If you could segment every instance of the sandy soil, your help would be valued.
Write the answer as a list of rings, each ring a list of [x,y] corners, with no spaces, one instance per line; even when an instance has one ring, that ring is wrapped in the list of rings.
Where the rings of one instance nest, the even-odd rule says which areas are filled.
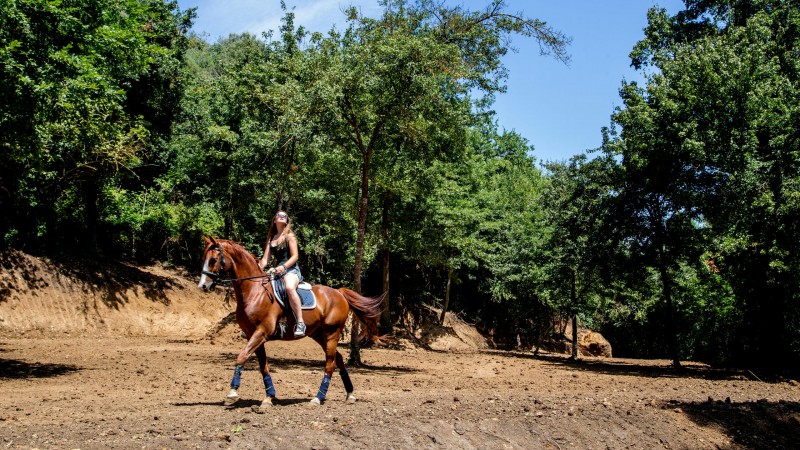
[[[335,374],[325,403],[317,408],[309,404],[322,379],[323,355],[311,339],[266,344],[278,397],[277,405],[264,411],[258,407],[265,394],[254,359],[245,368],[239,403],[229,408],[221,403],[228,390],[234,359],[244,344],[234,326],[214,327],[227,313],[220,294],[197,295],[191,279],[154,268],[138,274],[138,282],[117,279],[112,290],[94,280],[59,282],[47,279],[26,291],[18,272],[5,270],[5,295],[0,301],[0,446],[6,448],[277,448],[281,449],[422,448],[537,449],[604,448],[797,448],[800,444],[800,388],[794,380],[764,379],[763,374],[718,370],[690,363],[678,374],[664,361],[586,358],[574,363],[562,355],[477,349],[423,350],[408,342],[396,348],[370,348],[361,352],[367,367],[350,369],[358,402],[347,405],[341,379]]]

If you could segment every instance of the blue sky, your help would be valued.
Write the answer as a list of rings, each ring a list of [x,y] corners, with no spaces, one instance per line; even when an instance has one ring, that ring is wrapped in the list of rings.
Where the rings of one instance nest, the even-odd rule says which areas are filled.
[[[567,159],[571,156],[599,146],[601,142],[601,127],[609,125],[614,108],[622,105],[618,93],[622,80],[640,81],[644,78],[631,68],[628,55],[634,44],[643,37],[647,10],[653,6],[665,7],[671,15],[683,8],[683,1],[676,0],[506,0],[507,11],[543,20],[573,39],[569,49],[572,60],[568,67],[548,56],[540,56],[536,40],[516,36],[511,43],[517,50],[506,55],[503,61],[509,72],[506,93],[498,95],[494,106],[499,126],[507,130],[514,130],[527,139],[535,148],[533,155],[540,161]],[[279,27],[281,17],[280,0],[178,0],[181,9],[197,7],[197,16],[193,30],[212,42],[231,33],[249,32],[260,36],[262,32]],[[382,11],[377,0],[285,0],[296,16],[296,23],[312,31],[326,32],[335,24],[341,29],[344,25],[343,9],[350,5],[358,6],[364,14],[375,17]],[[488,4],[490,0],[446,0],[448,5],[462,5],[470,9],[478,9]]]

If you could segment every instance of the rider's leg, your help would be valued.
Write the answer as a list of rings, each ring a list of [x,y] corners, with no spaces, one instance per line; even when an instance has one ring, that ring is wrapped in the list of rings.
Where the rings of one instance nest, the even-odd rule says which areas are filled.
[[[300,296],[297,292],[297,287],[299,283],[299,278],[293,273],[287,273],[284,277],[285,285],[291,308],[296,318],[295,336],[305,336],[305,326],[302,313]]]

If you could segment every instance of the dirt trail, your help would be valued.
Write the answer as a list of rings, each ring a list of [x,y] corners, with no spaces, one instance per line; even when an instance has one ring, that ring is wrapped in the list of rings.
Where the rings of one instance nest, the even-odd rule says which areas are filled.
[[[264,412],[257,408],[265,393],[254,360],[247,364],[240,393],[243,399],[231,409],[223,406],[235,356],[245,343],[231,326],[212,336],[207,334],[226,313],[220,293],[204,297],[193,290],[193,280],[152,268],[139,284],[119,281],[115,297],[102,287],[94,294],[81,290],[54,303],[44,297],[67,290],[63,281],[0,298],[0,446],[7,448],[292,448],[342,449],[363,448],[523,448],[527,449],[606,448],[797,448],[800,443],[800,387],[792,380],[758,380],[747,372],[721,371],[690,363],[682,373],[675,373],[666,361],[585,358],[575,364],[562,355],[499,352],[494,350],[432,351],[407,346],[402,349],[364,349],[365,368],[350,369],[359,402],[346,405],[341,380],[334,374],[327,401],[319,408],[308,404],[322,379],[323,353],[310,338],[297,342],[269,342],[267,350],[279,399],[276,406]],[[96,305],[83,321],[59,320],[86,303]],[[58,327],[28,326],[36,320],[47,323],[47,314],[53,323],[71,324]],[[98,302],[97,298],[116,298],[120,301]],[[178,325],[176,333],[168,331],[170,322]]]

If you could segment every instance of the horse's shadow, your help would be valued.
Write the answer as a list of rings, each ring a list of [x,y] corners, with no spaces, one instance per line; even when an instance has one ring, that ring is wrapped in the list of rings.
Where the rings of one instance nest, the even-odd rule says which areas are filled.
[[[253,399],[242,399],[232,405],[224,405],[223,401],[209,402],[185,402],[173,403],[172,406],[182,407],[205,406],[211,406],[224,407],[225,409],[232,410],[252,408],[258,408],[261,404],[261,400]],[[293,405],[309,403],[310,398],[273,398],[273,407],[291,406]]]
[[[268,355],[268,360],[271,372],[279,372],[280,370],[303,369],[325,369],[325,359],[316,360],[293,358],[281,358]],[[229,365],[238,358],[236,353],[225,352],[215,356],[207,357],[202,357],[203,361],[216,365]],[[251,357],[245,364],[246,369],[258,369],[258,363],[256,357]]]

